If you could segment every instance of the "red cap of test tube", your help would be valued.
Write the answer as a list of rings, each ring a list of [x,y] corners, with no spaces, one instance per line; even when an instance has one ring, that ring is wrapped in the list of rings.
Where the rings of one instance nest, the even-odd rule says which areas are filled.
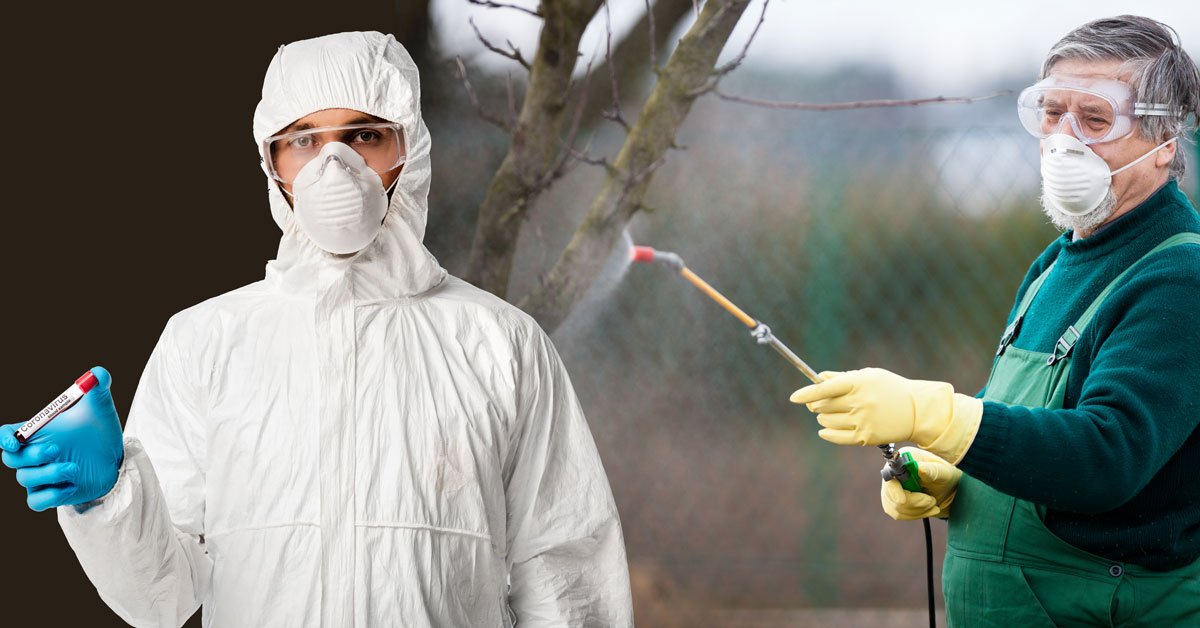
[[[94,374],[89,370],[75,381],[75,383],[85,394],[97,384],[97,380]]]

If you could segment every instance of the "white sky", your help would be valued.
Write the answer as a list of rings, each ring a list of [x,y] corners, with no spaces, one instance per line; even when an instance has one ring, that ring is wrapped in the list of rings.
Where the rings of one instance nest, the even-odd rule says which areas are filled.
[[[1173,26],[1193,58],[1200,58],[1200,3],[1196,0],[1026,0],[975,2],[968,0],[866,0],[833,2],[828,0],[771,0],[762,26],[746,60],[746,65],[763,68],[800,68],[818,70],[849,62],[881,62],[889,65],[922,96],[940,95],[959,96],[994,84],[997,79],[1024,74],[1032,81],[1044,54],[1054,42],[1073,28],[1095,18],[1126,13],[1145,15]],[[433,11],[439,38],[449,52],[460,54],[472,64],[504,68],[516,65],[483,50],[466,20],[472,15],[483,33],[496,44],[509,39],[529,57],[535,51],[540,20],[513,9],[489,9],[469,4],[466,0],[434,0]],[[621,33],[639,19],[645,0],[611,0],[610,9],[615,33]],[[753,0],[723,53],[728,57],[740,51],[762,11],[762,0]],[[586,34],[581,50],[603,53],[603,9]],[[505,0],[509,3],[534,8],[537,0]]]

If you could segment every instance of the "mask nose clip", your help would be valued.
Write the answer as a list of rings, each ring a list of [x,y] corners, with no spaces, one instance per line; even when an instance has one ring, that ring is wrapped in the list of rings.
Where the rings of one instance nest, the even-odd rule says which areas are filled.
[[[323,176],[331,161],[334,162],[344,170],[349,173],[356,176],[359,174],[358,170],[349,166],[343,161],[341,157],[336,154],[329,154],[324,158],[318,171],[318,176]]]
[[[1079,156],[1081,157],[1085,155],[1083,151],[1071,148],[1059,147],[1054,147],[1049,150],[1050,154],[1056,154],[1060,153],[1070,155]]]

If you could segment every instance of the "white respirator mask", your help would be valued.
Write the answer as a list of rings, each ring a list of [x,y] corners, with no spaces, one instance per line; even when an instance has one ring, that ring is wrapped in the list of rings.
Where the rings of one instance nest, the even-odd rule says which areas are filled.
[[[360,251],[372,242],[380,230],[389,202],[380,175],[370,168],[362,156],[348,145],[340,142],[330,142],[298,172],[293,183],[294,213],[298,224],[311,241],[325,251],[336,254],[351,254]]]
[[[1042,144],[1041,168],[1044,200],[1055,209],[1069,216],[1082,216],[1094,210],[1103,200],[1110,190],[1112,177],[1136,164],[1177,139],[1169,139],[1130,163],[1111,172],[1107,163],[1088,146],[1074,136],[1056,132],[1046,137]]]

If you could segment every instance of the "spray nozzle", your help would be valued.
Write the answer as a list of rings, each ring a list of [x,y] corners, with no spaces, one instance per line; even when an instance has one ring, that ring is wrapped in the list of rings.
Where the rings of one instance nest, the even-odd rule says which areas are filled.
[[[677,271],[681,271],[685,268],[685,264],[680,256],[674,253],[662,251],[658,251],[651,247],[645,246],[633,246],[631,250],[631,260],[635,262],[659,262],[668,266]]]

